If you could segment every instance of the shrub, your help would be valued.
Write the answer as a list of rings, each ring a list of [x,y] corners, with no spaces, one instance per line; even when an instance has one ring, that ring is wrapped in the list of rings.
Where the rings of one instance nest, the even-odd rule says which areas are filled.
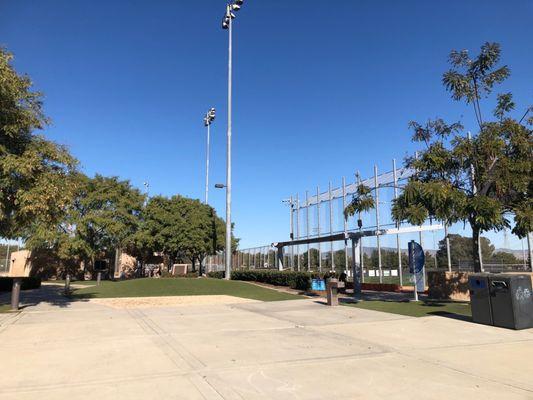
[[[22,290],[27,290],[40,288],[41,284],[41,279],[36,277],[26,277],[22,278],[22,282],[21,287]],[[0,292],[11,292],[13,283],[13,278],[6,277],[2,277],[0,280]]]
[[[267,270],[233,270],[231,278],[232,280],[251,281],[269,284],[277,286],[286,286],[298,290],[308,290],[311,286],[311,279],[318,275],[306,272],[289,271]],[[208,276],[212,278],[222,279],[225,275],[224,271],[210,272]]]
[[[214,272],[210,272],[206,275],[210,278],[219,279],[223,279],[225,276],[225,271],[212,271]]]

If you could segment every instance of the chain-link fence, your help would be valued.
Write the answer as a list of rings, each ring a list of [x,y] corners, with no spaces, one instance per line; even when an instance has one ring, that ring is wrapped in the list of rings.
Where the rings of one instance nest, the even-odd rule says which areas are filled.
[[[10,243],[4,243],[0,245],[0,274],[5,274],[9,272],[11,260],[11,256],[13,252],[19,251],[20,246],[16,244],[14,245]]]

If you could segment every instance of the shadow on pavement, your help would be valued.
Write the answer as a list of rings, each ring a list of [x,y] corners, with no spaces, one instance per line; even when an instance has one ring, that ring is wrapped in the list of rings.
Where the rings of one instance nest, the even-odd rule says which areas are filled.
[[[437,316],[459,320],[466,322],[473,322],[471,316],[469,316],[452,312],[444,311],[434,311],[427,314]]]
[[[385,312],[396,313],[403,315],[409,315],[394,309],[393,305],[405,305],[407,308],[410,303],[414,307],[427,308],[421,316],[436,316],[454,319],[472,323],[472,319],[470,315],[465,315],[462,311],[457,309],[457,307],[465,307],[465,303],[461,302],[448,301],[444,300],[430,300],[423,296],[420,298],[419,303],[412,302],[412,294],[379,292],[364,292],[358,300],[351,297],[343,297],[339,298],[339,303],[347,305],[351,304],[355,304],[361,301],[368,303],[375,302],[392,304],[390,310],[385,309],[377,310]],[[324,301],[316,301],[316,303],[323,304],[328,304]]]
[[[64,286],[57,284],[45,284],[40,287],[41,288],[21,291],[20,298],[20,305],[19,310],[22,310],[43,305],[48,305],[53,307],[66,308],[70,307],[73,302],[84,301],[94,296],[90,295],[84,296],[73,296],[73,294],[66,296],[64,293]],[[0,295],[0,304],[11,304],[11,292],[2,292]],[[74,288],[72,292],[76,292]]]

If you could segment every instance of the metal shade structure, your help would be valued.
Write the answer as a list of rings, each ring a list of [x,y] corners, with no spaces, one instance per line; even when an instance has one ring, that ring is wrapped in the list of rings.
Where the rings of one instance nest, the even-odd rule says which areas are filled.
[[[363,271],[361,263],[360,240],[364,237],[377,237],[385,235],[395,235],[418,232],[441,230],[445,227],[440,224],[431,224],[430,225],[403,227],[399,228],[381,229],[375,229],[353,232],[345,232],[331,235],[280,242],[273,243],[272,246],[276,247],[277,251],[276,259],[278,270],[284,270],[283,261],[284,257],[283,252],[284,248],[288,246],[310,244],[337,241],[352,241],[352,261],[351,266],[354,283],[354,297],[358,297],[361,292],[361,286]]]

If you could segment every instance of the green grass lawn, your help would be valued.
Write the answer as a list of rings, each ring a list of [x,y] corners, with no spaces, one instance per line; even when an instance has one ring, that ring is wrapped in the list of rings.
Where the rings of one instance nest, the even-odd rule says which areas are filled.
[[[77,280],[75,281],[71,281],[71,284],[76,285],[85,285],[89,286],[92,285],[96,285],[96,281],[94,280],[86,280],[88,281],[81,280]],[[54,284],[65,286],[65,280],[47,280],[49,281],[44,281],[41,283]]]
[[[407,316],[420,317],[435,315],[455,315],[459,317],[471,317],[471,311],[469,303],[451,302],[428,301],[410,302],[380,301],[361,301],[357,303],[344,303],[344,305],[365,309],[403,315]]]
[[[10,304],[0,304],[0,313],[3,313],[8,312],[12,309],[11,308]]]
[[[382,283],[387,284],[399,284],[400,282],[399,277],[389,276],[383,276]],[[364,281],[366,283],[379,283],[379,277],[373,277],[365,276]],[[409,281],[408,277],[404,275],[404,285],[412,285]]]
[[[94,298],[144,297],[171,296],[208,295],[227,295],[264,301],[294,300],[304,298],[300,296],[280,292],[245,282],[233,281],[228,281],[216,279],[160,278],[162,279],[145,278],[116,282],[106,281],[102,281],[100,286],[94,286],[81,289],[76,289],[72,295],[73,299]]]

